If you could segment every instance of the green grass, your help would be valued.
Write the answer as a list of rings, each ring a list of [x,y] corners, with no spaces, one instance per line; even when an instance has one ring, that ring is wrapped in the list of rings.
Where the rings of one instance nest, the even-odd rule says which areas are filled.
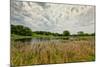
[[[49,35],[45,35],[35,34],[35,33],[31,36],[23,36],[19,35],[11,34],[11,39],[18,39],[31,38],[42,38],[55,39],[63,39],[67,40],[71,38],[69,37],[73,37],[75,41],[76,40],[85,40],[92,39],[93,38],[94,40],[94,36],[74,36],[76,37],[70,36],[57,36]]]
[[[86,39],[82,39],[78,40],[80,39],[68,40],[62,40],[59,42],[41,42],[35,43],[32,45],[31,46],[29,42],[23,42],[25,43],[19,42],[11,41],[11,65],[17,66],[24,65],[28,65],[43,64],[62,63],[77,62],[92,61],[96,60],[95,59],[95,44],[94,37],[89,37]]]
[[[23,36],[19,35],[11,34],[11,38],[12,40],[17,39],[29,38],[32,38],[32,36]]]

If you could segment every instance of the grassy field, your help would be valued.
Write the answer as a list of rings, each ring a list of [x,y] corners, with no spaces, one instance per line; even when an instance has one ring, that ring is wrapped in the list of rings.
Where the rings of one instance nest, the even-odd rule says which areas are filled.
[[[60,42],[50,42],[52,41],[48,42],[50,41],[45,42],[41,42],[35,43],[31,45],[30,44],[29,42],[25,42],[23,43],[19,41],[20,42],[11,41],[11,65],[15,66],[28,65],[46,64],[62,63],[77,62],[92,61],[96,60],[95,59],[95,42],[94,37],[90,36],[92,37],[77,37],[76,39],[62,40],[58,41]]]

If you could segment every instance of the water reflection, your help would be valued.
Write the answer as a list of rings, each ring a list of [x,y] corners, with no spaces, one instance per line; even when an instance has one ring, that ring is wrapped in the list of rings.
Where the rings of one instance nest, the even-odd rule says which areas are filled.
[[[22,39],[17,39],[14,41],[19,42],[19,41],[25,43],[26,43],[26,42],[31,44],[43,42],[59,42],[59,40],[57,39],[43,38],[26,38]]]

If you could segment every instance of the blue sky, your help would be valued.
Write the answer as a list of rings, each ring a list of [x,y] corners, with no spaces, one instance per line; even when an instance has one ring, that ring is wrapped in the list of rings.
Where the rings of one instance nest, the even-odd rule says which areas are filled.
[[[69,30],[72,34],[77,33],[79,31],[83,31],[88,33],[92,33],[96,30],[94,29],[95,23],[95,8],[94,6],[78,5],[62,4],[51,3],[35,2],[24,2],[12,1],[11,4],[11,24],[18,25],[22,25],[26,26],[30,28],[34,31],[47,31],[61,33],[65,30]]]

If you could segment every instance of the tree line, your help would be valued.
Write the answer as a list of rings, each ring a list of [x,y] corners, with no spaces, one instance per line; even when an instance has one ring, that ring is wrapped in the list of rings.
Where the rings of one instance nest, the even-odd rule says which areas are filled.
[[[30,28],[20,25],[11,25],[11,34],[21,35],[26,36],[31,36],[32,34],[32,30]]]
[[[96,34],[94,33],[89,34],[87,33],[82,32],[84,31],[80,31],[76,34],[73,34],[71,35],[69,31],[68,30],[64,31],[63,32],[62,34],[58,33],[54,33],[45,31],[33,31],[29,28],[21,25],[11,25],[11,34],[13,34],[25,36],[32,36],[33,34],[46,35],[60,36],[93,36]]]

